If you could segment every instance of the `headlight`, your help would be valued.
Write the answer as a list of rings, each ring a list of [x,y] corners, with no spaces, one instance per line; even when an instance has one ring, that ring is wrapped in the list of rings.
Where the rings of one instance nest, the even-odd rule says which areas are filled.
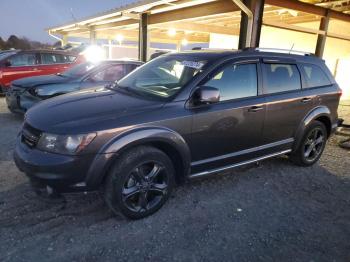
[[[43,133],[40,138],[37,147],[39,150],[56,153],[65,154],[75,154],[82,151],[87,145],[89,145],[96,136],[96,133],[85,134],[77,135],[60,135],[45,133]]]

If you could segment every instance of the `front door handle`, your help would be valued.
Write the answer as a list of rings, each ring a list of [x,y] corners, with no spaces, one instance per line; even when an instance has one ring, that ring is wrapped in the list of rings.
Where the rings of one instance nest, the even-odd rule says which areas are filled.
[[[249,111],[247,112],[257,112],[264,109],[263,108],[262,106],[253,106],[247,110]]]
[[[303,103],[307,103],[311,101],[313,99],[309,97],[305,97],[303,98],[302,98],[301,102]]]

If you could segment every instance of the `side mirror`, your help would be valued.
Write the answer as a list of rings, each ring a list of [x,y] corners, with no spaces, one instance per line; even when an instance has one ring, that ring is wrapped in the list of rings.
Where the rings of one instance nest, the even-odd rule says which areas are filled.
[[[220,92],[217,88],[209,86],[199,86],[195,91],[193,95],[193,99],[192,101],[194,105],[212,104],[220,101]]]
[[[5,67],[10,67],[11,66],[11,62],[8,60],[6,60],[5,63]]]

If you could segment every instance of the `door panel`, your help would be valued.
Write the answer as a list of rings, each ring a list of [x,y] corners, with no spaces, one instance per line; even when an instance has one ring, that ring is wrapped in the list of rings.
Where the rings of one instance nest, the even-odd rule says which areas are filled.
[[[60,54],[48,53],[40,53],[40,63],[38,67],[38,72],[39,70],[41,75],[46,75],[59,73],[65,71],[67,67],[68,68],[67,64],[64,64],[62,60],[63,59],[61,55]]]
[[[271,143],[287,139],[294,138],[295,133],[301,122],[308,112],[313,108],[315,101],[315,96],[301,89],[302,82],[299,70],[295,64],[269,64],[269,63],[262,66],[264,74],[264,92],[266,95],[266,116],[263,135],[264,139],[264,143]]]
[[[214,157],[221,156],[246,149],[257,147],[262,145],[261,137],[265,114],[264,98],[254,98],[241,101],[235,101],[208,106],[207,108],[194,110],[191,145],[192,157],[193,161],[198,161]],[[255,112],[250,109],[254,108],[259,105],[262,109]]]
[[[8,59],[11,64],[11,66],[5,67],[3,69],[3,80],[5,84],[5,86],[9,86],[12,81],[22,78],[31,76],[36,75],[37,71],[38,71],[37,64],[37,58],[35,53],[22,53],[12,56]]]
[[[272,95],[266,98],[266,116],[264,130],[263,135],[264,139],[264,143],[270,143],[294,137],[296,130],[299,126],[301,122],[308,112],[313,108],[315,96],[311,95],[305,94],[305,98],[312,99],[308,102],[303,102],[304,97],[302,90],[284,94],[280,94]]]
[[[201,106],[197,108],[192,108],[193,114],[192,137],[190,145],[192,154],[192,171],[195,172],[213,167],[225,165],[228,162],[233,162],[251,158],[255,153],[253,150],[241,155],[232,155],[232,153],[248,149],[255,148],[262,145],[261,137],[263,128],[265,113],[265,99],[258,96],[258,83],[257,64],[241,64],[237,62],[228,62],[208,79],[211,79],[202,85],[207,86],[211,86],[219,89],[220,93],[220,102],[215,104]]]

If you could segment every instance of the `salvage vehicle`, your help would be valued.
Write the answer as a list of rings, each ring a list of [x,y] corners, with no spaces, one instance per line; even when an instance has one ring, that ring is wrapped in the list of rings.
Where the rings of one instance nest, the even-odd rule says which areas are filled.
[[[107,60],[96,63],[88,62],[77,65],[62,73],[58,73],[53,75],[30,77],[13,81],[6,95],[6,100],[9,110],[14,113],[25,113],[30,107],[43,100],[71,92],[89,88],[103,86],[114,82],[120,79],[142,64],[142,62],[127,60]]]
[[[337,112],[341,91],[323,60],[311,54],[279,50],[245,49],[238,51],[194,51],[162,55],[143,65],[110,87],[76,92],[41,102],[26,113],[23,126],[18,136],[14,157],[17,167],[27,175],[37,192],[41,192],[46,189],[48,193],[101,190],[108,205],[113,212],[134,219],[145,217],[159,210],[169,197],[175,185],[187,179],[197,178],[280,155],[288,155],[293,162],[301,166],[310,166],[318,161],[324,149],[327,140],[337,127]]]
[[[70,52],[50,50],[28,50],[24,51],[18,50],[9,50],[0,54],[0,93],[6,93],[6,92],[12,81],[22,78],[33,76],[53,74],[62,72],[75,65],[85,61],[84,57]]]

